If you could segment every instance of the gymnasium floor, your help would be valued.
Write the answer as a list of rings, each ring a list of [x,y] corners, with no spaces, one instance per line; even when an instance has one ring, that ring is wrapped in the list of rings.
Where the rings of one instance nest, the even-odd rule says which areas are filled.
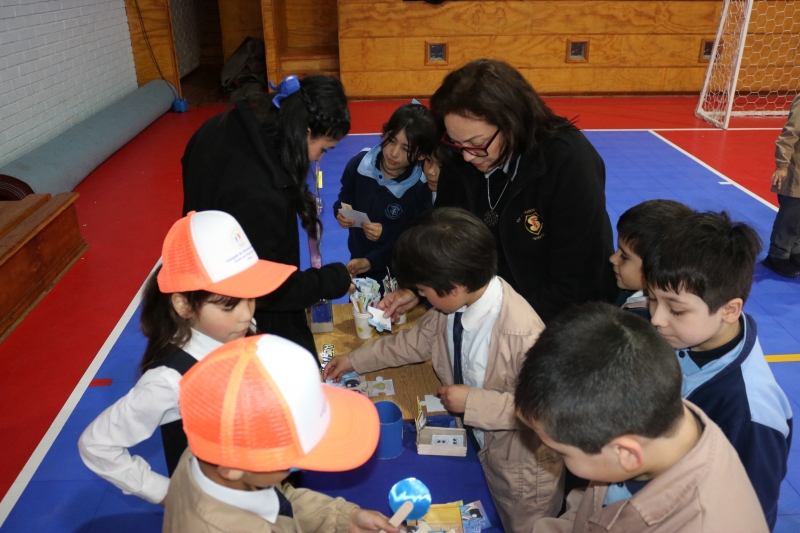
[[[160,508],[127,496],[89,472],[79,460],[75,441],[91,419],[130,388],[144,343],[137,326],[138,290],[159,258],[162,239],[181,211],[180,157],[186,142],[199,125],[222,108],[198,108],[184,114],[168,113],[102,165],[75,189],[82,195],[77,204],[80,228],[91,247],[0,347],[0,404],[4,413],[0,425],[2,462],[0,466],[0,532],[128,532],[160,531]],[[767,244],[777,201],[767,188],[773,165],[774,142],[783,120],[736,120],[731,131],[718,131],[693,117],[694,97],[663,98],[583,98],[547,100],[557,113],[577,120],[605,160],[607,168],[607,204],[612,223],[629,207],[650,198],[672,198],[698,209],[729,210],[733,218],[751,223]],[[800,279],[785,280],[757,265],[751,297],[744,308],[758,320],[760,340],[778,380],[790,398],[795,411],[800,413],[800,362],[800,323]],[[323,160],[326,233],[322,244],[324,261],[348,260],[345,232],[334,222],[330,208],[338,192],[338,178],[347,160],[363,147],[377,143],[375,134],[399,102],[353,103],[354,132]],[[800,444],[795,438],[788,474],[782,488],[777,532],[800,531]],[[161,463],[157,437],[137,447],[135,452]]]

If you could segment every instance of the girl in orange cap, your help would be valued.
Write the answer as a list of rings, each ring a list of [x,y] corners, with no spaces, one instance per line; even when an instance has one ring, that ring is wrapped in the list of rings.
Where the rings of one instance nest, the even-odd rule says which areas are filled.
[[[192,212],[174,224],[163,243],[162,266],[146,281],[140,325],[149,342],[139,367],[143,374],[131,391],[100,414],[85,430],[79,440],[80,455],[87,467],[128,494],[134,494],[153,503],[163,503],[170,479],[151,470],[150,466],[141,456],[132,456],[127,449],[149,438],[160,426],[168,472],[171,476],[187,444],[178,406],[179,382],[185,372],[217,347],[254,332],[253,316],[256,298],[272,292],[286,280],[296,267],[259,260],[238,222],[231,215],[218,211]]]

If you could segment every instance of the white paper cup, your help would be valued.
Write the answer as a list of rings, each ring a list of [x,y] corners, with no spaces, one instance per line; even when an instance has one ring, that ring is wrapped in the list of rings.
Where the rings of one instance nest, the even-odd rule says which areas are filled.
[[[404,312],[394,323],[394,324],[399,325],[406,323],[407,318],[405,313]]]
[[[373,333],[373,327],[367,322],[371,315],[354,312],[353,314],[354,316],[355,325],[358,337],[362,339],[368,339],[372,337]]]

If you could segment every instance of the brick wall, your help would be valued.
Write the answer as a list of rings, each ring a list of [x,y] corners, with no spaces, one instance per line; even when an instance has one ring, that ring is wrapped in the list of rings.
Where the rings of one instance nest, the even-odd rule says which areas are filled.
[[[137,83],[124,0],[0,0],[0,166],[24,154],[136,89]]]

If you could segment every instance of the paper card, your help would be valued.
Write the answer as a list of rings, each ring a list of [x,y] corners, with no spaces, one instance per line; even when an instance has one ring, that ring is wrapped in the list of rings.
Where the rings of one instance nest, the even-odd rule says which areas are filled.
[[[352,210],[352,206],[350,204],[342,202],[341,207],[343,209],[348,210]]]
[[[395,395],[394,385],[392,379],[384,380],[381,376],[377,376],[375,381],[366,381],[366,389],[363,384],[360,390],[365,391],[368,397],[391,396]]]
[[[436,446],[453,446],[464,447],[464,437],[461,435],[449,435],[433,434],[432,436],[431,445]]]
[[[354,227],[362,227],[362,223],[371,223],[366,213],[349,209],[342,208],[339,211],[345,218],[353,220],[355,221]]]
[[[464,526],[465,532],[469,529],[476,529],[478,530],[491,527],[491,523],[486,516],[486,513],[482,504],[480,501],[475,501],[462,506],[461,509],[461,513],[462,521]]]
[[[417,398],[418,415],[416,419],[417,430],[418,434],[425,426],[427,422],[426,416],[422,408],[422,404],[420,402],[418,396]]]
[[[371,321],[374,321],[376,323],[376,327],[381,331],[391,331],[392,328],[391,317],[383,317],[384,311],[371,306],[367,308],[367,309],[371,316]]]

